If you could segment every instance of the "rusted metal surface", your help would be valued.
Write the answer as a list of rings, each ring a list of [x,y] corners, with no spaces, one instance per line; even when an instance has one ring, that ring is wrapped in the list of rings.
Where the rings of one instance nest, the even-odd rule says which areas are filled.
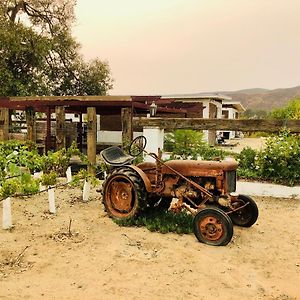
[[[136,194],[134,192],[133,186],[126,176],[122,175],[116,175],[111,181],[108,185],[107,189],[104,194],[105,200],[110,212],[113,212],[115,216],[123,217],[129,214],[133,208],[132,203],[133,205],[133,197],[136,197]]]
[[[171,160],[166,162],[162,170],[163,173],[172,174],[170,167],[183,175],[194,176],[205,176],[205,172],[209,177],[209,174],[216,176],[220,174],[220,171],[227,171],[236,170],[238,165],[236,161],[205,161],[185,160]],[[215,171],[215,173],[211,173]]]
[[[208,216],[204,218],[198,223],[199,229],[199,230],[201,233],[207,240],[212,241],[216,241],[220,239],[223,235],[224,234],[224,230],[222,225],[216,217],[212,216]]]

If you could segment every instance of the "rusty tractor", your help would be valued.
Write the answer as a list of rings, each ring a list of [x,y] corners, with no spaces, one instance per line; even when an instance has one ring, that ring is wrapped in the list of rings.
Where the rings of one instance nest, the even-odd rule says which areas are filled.
[[[103,184],[102,190],[104,207],[110,217],[118,219],[126,219],[135,217],[150,207],[158,209],[171,209],[175,212],[179,212],[184,209],[188,210],[194,215],[193,224],[193,230],[198,240],[206,244],[219,246],[226,245],[231,241],[233,234],[233,224],[244,227],[250,227],[255,223],[258,217],[258,209],[254,200],[248,196],[236,193],[236,176],[237,164],[236,160],[224,161],[173,160],[162,162],[161,154],[149,153],[145,152],[146,140],[145,136],[138,136],[131,144],[129,148],[129,155],[124,153],[119,147],[114,146],[107,148],[101,152],[102,158],[109,167],[109,174]],[[154,158],[155,162],[143,162],[136,165],[132,164],[134,158],[143,152]]]

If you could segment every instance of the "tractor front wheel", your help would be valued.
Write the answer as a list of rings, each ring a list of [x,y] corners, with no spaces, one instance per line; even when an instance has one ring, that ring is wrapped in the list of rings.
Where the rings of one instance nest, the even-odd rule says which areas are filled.
[[[205,208],[201,210],[195,215],[193,223],[194,231],[195,235],[199,241],[209,245],[220,246],[227,245],[231,241],[233,234],[233,225],[231,220],[228,215],[218,208],[214,208],[210,207],[211,208]]]
[[[234,224],[243,227],[251,227],[256,221],[258,217],[258,208],[254,200],[248,196],[244,195],[239,195],[237,201],[236,201],[232,203],[232,207],[238,211],[234,212],[233,212],[229,214],[229,215],[231,219]],[[244,208],[239,209],[239,207],[243,207]]]
[[[139,175],[130,168],[122,168],[114,171],[107,179],[104,184],[103,191],[103,202],[105,209],[110,217],[117,219],[128,219],[137,216],[146,206],[146,190],[143,182]]]

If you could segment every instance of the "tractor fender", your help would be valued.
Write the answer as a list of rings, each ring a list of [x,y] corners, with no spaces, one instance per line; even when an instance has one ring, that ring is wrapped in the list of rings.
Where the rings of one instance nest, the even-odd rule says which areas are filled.
[[[147,191],[147,192],[151,193],[152,192],[151,183],[148,177],[147,176],[141,169],[134,165],[131,165],[127,166],[127,167],[132,169],[139,174],[139,175],[143,181],[145,185],[145,187]]]

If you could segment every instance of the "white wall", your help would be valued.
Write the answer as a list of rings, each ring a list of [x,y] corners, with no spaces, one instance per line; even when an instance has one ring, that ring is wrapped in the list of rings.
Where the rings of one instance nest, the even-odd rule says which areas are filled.
[[[228,119],[234,119],[236,118],[236,114],[239,112],[234,108],[224,108],[221,110],[226,111],[228,111]],[[229,132],[229,139],[235,138],[235,131],[222,131],[225,132]]]
[[[149,153],[153,153],[158,154],[158,149],[159,149],[163,150],[164,138],[164,129],[160,129],[159,127],[144,127],[143,130],[143,134],[147,140],[147,142],[145,150]],[[155,160],[151,157],[148,155],[145,156],[145,161],[150,162],[154,162]]]
[[[203,118],[209,118],[209,103],[216,105],[217,109],[217,118],[221,118],[222,116],[222,103],[210,99],[204,100],[206,99],[202,100],[203,106],[204,107],[206,107],[203,110]],[[204,136],[204,140],[207,141],[208,141],[208,130],[203,130]]]

